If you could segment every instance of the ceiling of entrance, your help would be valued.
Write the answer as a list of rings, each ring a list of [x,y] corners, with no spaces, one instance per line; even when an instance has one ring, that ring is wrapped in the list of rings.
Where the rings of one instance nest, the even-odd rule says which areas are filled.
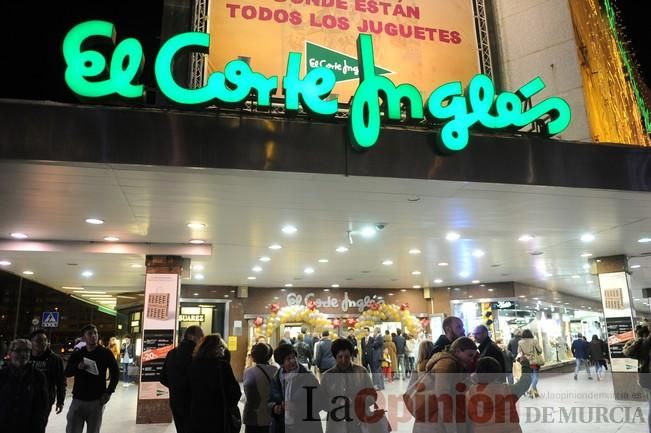
[[[17,274],[32,271],[27,277],[65,292],[73,291],[61,287],[80,287],[109,294],[142,290],[144,283],[144,253],[155,250],[159,253],[188,255],[189,240],[203,240],[208,255],[192,253],[192,278],[186,284],[280,287],[290,283],[297,287],[324,287],[413,288],[510,281],[517,281],[592,299],[599,299],[597,279],[590,275],[587,253],[594,257],[619,254],[639,256],[651,250],[651,244],[637,241],[651,236],[651,194],[614,191],[472,183],[227,170],[162,168],[158,167],[2,162],[0,168],[0,261],[9,261],[1,268]],[[651,258],[633,257],[633,297],[641,298],[640,288],[651,286]],[[25,240],[14,240],[10,234],[20,232],[30,237]],[[104,220],[104,224],[94,225],[84,222],[91,217]],[[298,229],[289,235],[281,230],[286,224]],[[586,232],[595,236],[589,243],[580,239]],[[458,240],[445,239],[450,231],[459,234]],[[189,223],[204,223],[204,228],[188,228]],[[116,243],[103,240],[108,235],[120,238]],[[648,311],[643,298],[635,306]],[[336,252],[339,247],[349,248],[347,252]],[[283,248],[269,249],[275,243]]]

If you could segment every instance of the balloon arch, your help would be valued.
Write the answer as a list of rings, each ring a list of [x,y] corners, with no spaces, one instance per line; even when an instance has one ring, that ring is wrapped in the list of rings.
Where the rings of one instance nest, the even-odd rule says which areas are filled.
[[[309,325],[316,332],[327,330],[331,331],[342,324],[340,319],[329,320],[326,315],[318,310],[313,302],[309,302],[307,306],[297,305],[281,307],[277,304],[271,304],[270,313],[266,320],[259,316],[254,320],[256,335],[263,336],[270,338],[276,328],[283,324],[299,322]],[[344,322],[347,327],[353,327],[356,335],[361,335],[366,327],[372,328],[383,322],[401,322],[402,330],[411,335],[416,336],[427,324],[427,319],[420,320],[409,311],[409,306],[405,303],[401,305],[374,303],[357,318],[347,318]]]

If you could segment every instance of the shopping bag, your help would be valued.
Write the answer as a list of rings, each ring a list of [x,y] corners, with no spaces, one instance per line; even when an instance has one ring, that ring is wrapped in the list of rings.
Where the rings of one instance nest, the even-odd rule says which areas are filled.
[[[518,382],[521,377],[522,373],[522,367],[520,363],[521,362],[515,361],[513,364],[513,373],[512,371],[514,381]]]
[[[428,394],[434,390],[435,381],[434,374],[429,372],[413,374],[406,390],[402,397],[406,407],[410,414],[417,420],[424,419],[427,414],[425,412],[428,396]]]

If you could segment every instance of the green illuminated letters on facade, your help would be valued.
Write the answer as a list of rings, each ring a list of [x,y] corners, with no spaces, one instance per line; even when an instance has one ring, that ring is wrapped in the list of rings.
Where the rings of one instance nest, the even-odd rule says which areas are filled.
[[[360,33],[357,43],[357,54],[360,70],[359,85],[352,99],[349,114],[349,134],[352,144],[359,149],[368,149],[376,144],[380,136],[382,120],[397,122],[421,121],[425,119],[441,125],[437,145],[441,151],[449,153],[463,150],[469,142],[469,130],[478,124],[489,129],[519,129],[542,118],[544,133],[550,136],[560,133],[569,125],[571,117],[570,107],[565,100],[551,96],[523,111],[523,103],[546,87],[538,76],[514,92],[503,92],[497,95],[491,79],[487,75],[479,74],[472,78],[465,93],[461,82],[446,83],[431,92],[425,103],[418,89],[409,83],[396,85],[375,65],[372,36]],[[115,44],[115,29],[112,23],[101,21],[89,21],[73,27],[63,41],[63,52],[66,63],[65,80],[71,90],[82,98],[90,99],[118,95],[132,100],[144,96],[144,85],[136,83],[144,63],[143,51],[139,42],[131,38],[121,41],[115,48],[109,62],[100,52],[88,48],[87,42],[108,38]],[[241,60],[234,60],[225,65],[224,72],[214,72],[207,78],[205,86],[195,89],[184,88],[177,83],[172,74],[173,61],[179,52],[191,49],[198,52],[208,53],[210,37],[204,33],[188,32],[171,37],[161,48],[156,58],[154,70],[159,89],[171,102],[184,106],[200,106],[214,104],[230,106],[240,106],[254,94],[258,106],[270,108],[272,96],[278,91],[279,76],[266,77]],[[333,117],[340,108],[336,98],[328,98],[335,86],[337,78],[333,71],[324,67],[309,68],[301,79],[301,53],[291,52],[288,57],[282,89],[286,112],[295,114],[301,107],[312,116]]]

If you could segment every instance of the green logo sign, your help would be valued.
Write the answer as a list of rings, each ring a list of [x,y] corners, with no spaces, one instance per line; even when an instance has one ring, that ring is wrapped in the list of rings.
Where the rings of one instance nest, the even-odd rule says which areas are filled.
[[[358,60],[353,57],[308,41],[306,41],[306,69],[308,72],[319,67],[323,67],[332,70],[335,75],[336,82],[341,82],[359,79],[359,69]],[[374,72],[378,75],[392,74],[392,71],[376,66]]]
[[[524,109],[524,102],[544,89],[544,82],[538,76],[514,92],[497,93],[489,77],[479,74],[472,78],[465,93],[461,81],[447,83],[433,90],[424,101],[420,92],[411,84],[395,84],[385,75],[391,72],[375,65],[372,35],[360,34],[357,41],[357,59],[310,43],[306,48],[306,73],[301,77],[302,53],[293,52],[288,55],[286,72],[282,80],[285,109],[291,113],[302,108],[313,116],[333,117],[339,109],[337,98],[328,98],[337,81],[351,80],[356,67],[359,83],[351,103],[349,117],[349,136],[356,149],[366,149],[374,146],[379,138],[382,120],[390,122],[420,122],[426,119],[434,124],[442,125],[437,144],[442,152],[460,151],[468,145],[470,127],[479,126],[489,129],[518,129],[540,119],[544,122],[544,133],[550,136],[560,133],[569,125],[571,116],[569,104],[561,98],[551,97],[542,100],[528,109]],[[72,91],[83,98],[90,99],[114,96],[135,99],[144,96],[144,86],[137,83],[144,61],[142,47],[136,39],[126,39],[117,44],[109,61],[89,45],[88,41],[108,39],[115,45],[115,29],[112,23],[101,21],[89,21],[75,26],[64,39],[63,52],[66,63],[65,80]],[[184,49],[207,53],[209,49],[209,34],[189,32],[174,36],[162,46],[155,60],[155,75],[159,90],[171,101],[182,106],[198,106],[216,104],[227,106],[238,106],[253,97],[260,107],[271,107],[271,97],[277,92],[281,76],[266,77],[241,60],[233,60],[226,65],[223,72],[213,72],[201,88],[191,89],[180,86],[173,78],[172,68],[176,55]]]

